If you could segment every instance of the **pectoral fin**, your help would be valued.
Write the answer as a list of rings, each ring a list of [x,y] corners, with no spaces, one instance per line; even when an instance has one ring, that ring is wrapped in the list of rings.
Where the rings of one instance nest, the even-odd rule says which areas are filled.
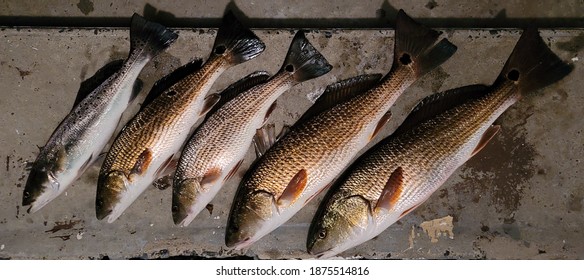
[[[495,135],[500,131],[500,125],[491,125],[484,133],[476,147],[472,153],[470,157],[474,156],[476,154],[482,150],[490,140],[492,140]]]
[[[130,174],[136,174],[141,175],[146,171],[150,164],[152,160],[152,154],[151,150],[147,148],[139,155],[133,167],[130,172]]]
[[[232,168],[226,177],[225,176],[224,182],[228,180],[236,174],[238,169],[239,169],[243,162],[243,159],[242,159]]]
[[[219,167],[215,167],[208,170],[203,177],[200,182],[201,187],[202,186],[213,183],[218,180],[221,176],[221,170]]]
[[[283,192],[277,200],[277,205],[280,207],[286,207],[290,205],[295,202],[302,193],[305,188],[307,184],[307,173],[306,169],[301,169],[292,179],[284,190]]]
[[[403,189],[403,171],[402,167],[397,167],[390,176],[385,185],[376,204],[374,213],[376,213],[380,210],[385,210],[389,211],[396,203]]]

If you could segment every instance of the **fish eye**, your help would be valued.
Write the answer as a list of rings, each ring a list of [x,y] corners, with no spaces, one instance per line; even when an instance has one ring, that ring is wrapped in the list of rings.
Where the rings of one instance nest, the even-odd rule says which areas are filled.
[[[399,61],[404,65],[409,65],[412,61],[411,56],[407,53],[405,53],[400,56]]]
[[[510,80],[514,81],[518,81],[520,74],[518,70],[514,69],[512,69],[509,73],[508,71],[507,78]]]
[[[326,237],[327,233],[326,229],[321,229],[318,233],[318,238],[320,239],[324,239]]]
[[[226,47],[222,45],[218,46],[215,49],[215,54],[220,55],[224,54],[226,50]]]
[[[172,205],[172,212],[174,213],[178,212],[179,208],[178,210],[178,206],[174,205],[173,207]]]

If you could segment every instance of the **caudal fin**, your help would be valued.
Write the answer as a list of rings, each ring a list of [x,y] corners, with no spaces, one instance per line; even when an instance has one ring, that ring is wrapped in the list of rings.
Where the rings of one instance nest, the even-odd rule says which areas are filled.
[[[572,71],[573,65],[564,62],[550,50],[540,36],[537,28],[530,28],[524,31],[512,52],[495,83],[497,84],[509,81],[516,83],[520,92],[524,94],[544,87],[560,80]]]
[[[394,60],[392,68],[405,66],[412,67],[417,77],[420,77],[431,70],[440,65],[453,55],[458,48],[446,39],[443,39],[435,45],[434,44],[439,37],[440,33],[416,22],[412,19],[401,9],[397,16],[394,53]]]
[[[224,17],[221,26],[218,31],[213,48],[213,54],[216,55],[226,56],[232,64],[238,64],[249,60],[255,57],[265,50],[265,44],[250,30],[244,26],[242,24],[230,10]]]
[[[140,52],[141,55],[145,55],[150,58],[154,57],[171,45],[178,37],[178,35],[169,29],[157,23],[149,21],[137,14],[133,14],[131,21],[130,39],[131,43],[131,53]]]
[[[329,72],[332,68],[332,67],[320,52],[318,52],[310,43],[305,36],[303,31],[298,31],[293,39],[289,49],[284,63],[280,71],[286,71],[292,73],[294,78],[297,82],[301,82],[321,76]]]

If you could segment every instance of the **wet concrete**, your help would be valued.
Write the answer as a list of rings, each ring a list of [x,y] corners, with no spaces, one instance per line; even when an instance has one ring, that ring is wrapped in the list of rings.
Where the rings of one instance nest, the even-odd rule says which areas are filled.
[[[98,165],[92,167],[66,192],[35,214],[28,214],[20,204],[27,175],[26,164],[34,160],[37,152],[72,106],[80,84],[108,62],[126,57],[129,46],[127,30],[107,29],[49,29],[5,28],[0,31],[0,80],[4,93],[0,106],[0,157],[5,165],[0,171],[0,258],[39,259],[162,258],[178,256],[280,258],[306,258],[305,245],[308,226],[322,195],[309,204],[288,222],[245,251],[234,251],[224,247],[224,232],[230,205],[238,182],[255,156],[251,150],[238,173],[224,186],[223,190],[189,227],[181,228],[173,225],[170,209],[171,189],[162,185],[150,187],[113,225],[95,218],[94,204]],[[574,63],[575,71],[562,81],[524,98],[497,121],[503,129],[487,147],[458,170],[427,202],[376,238],[341,254],[342,258],[469,259],[584,259],[584,216],[582,212],[583,194],[581,163],[584,159],[584,126],[580,117],[584,103],[580,95],[582,84],[582,30],[543,30],[542,37],[561,58]],[[307,36],[323,53],[334,67],[330,74],[294,87],[282,96],[270,120],[277,128],[293,122],[311,105],[306,96],[335,81],[364,73],[386,73],[390,68],[393,39],[393,30],[327,30],[312,30]],[[496,77],[520,34],[517,30],[448,30],[442,34],[460,48],[452,58],[409,88],[392,109],[394,117],[380,136],[385,136],[393,131],[419,99],[433,92],[475,83],[490,84]],[[142,99],[157,79],[193,58],[207,56],[215,34],[215,29],[180,29],[180,38],[168,51],[146,66],[140,77],[145,84],[139,98],[125,115],[126,120],[136,112]],[[216,92],[250,72],[264,70],[274,73],[280,66],[294,32],[290,30],[260,30],[256,33],[266,42],[267,50],[256,59],[226,71],[211,91]]]

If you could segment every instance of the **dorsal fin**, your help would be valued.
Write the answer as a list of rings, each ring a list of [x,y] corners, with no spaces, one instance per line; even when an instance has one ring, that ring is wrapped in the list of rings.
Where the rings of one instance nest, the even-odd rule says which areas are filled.
[[[395,204],[401,193],[403,189],[403,168],[398,166],[392,173],[386,183],[375,206],[373,213],[375,213],[382,209],[389,211]]]
[[[393,136],[399,135],[415,127],[423,122],[433,118],[438,115],[446,111],[454,108],[468,102],[479,98],[487,94],[489,87],[482,85],[470,85],[433,94],[421,100],[412,110],[404,121],[393,134]]]
[[[142,108],[147,106],[163,92],[175,84],[189,75],[194,73],[201,69],[202,63],[202,59],[195,59],[182,66],[179,67],[156,82],[142,103]]]
[[[108,79],[122,68],[124,60],[120,59],[121,60],[115,60],[108,63],[102,67],[92,76],[81,83],[74,103],[73,108],[74,108],[86,97]]]
[[[286,207],[294,203],[299,197],[302,193],[307,184],[308,180],[307,173],[306,169],[301,169],[291,180],[277,200],[277,205],[280,207]]]
[[[375,86],[381,78],[382,74],[366,74],[347,79],[328,85],[325,90],[315,102],[302,116],[297,123],[297,125],[331,108],[336,105],[346,101],[358,95],[366,92]]]
[[[207,113],[207,118],[209,117],[225,104],[230,101],[238,95],[250,89],[255,86],[266,82],[270,77],[269,73],[265,71],[256,71],[237,81],[226,88],[220,93],[220,99],[218,103]]]

